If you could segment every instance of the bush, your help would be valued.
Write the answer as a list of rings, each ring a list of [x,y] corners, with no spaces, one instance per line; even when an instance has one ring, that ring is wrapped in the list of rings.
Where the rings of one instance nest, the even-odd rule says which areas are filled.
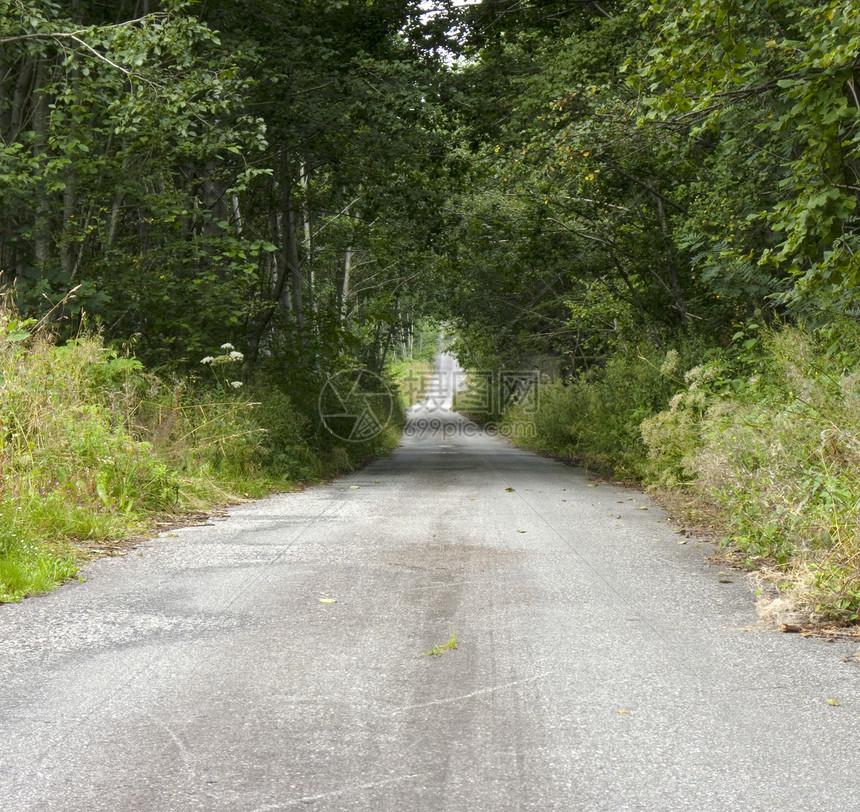
[[[844,353],[830,353],[827,346],[797,327],[762,332],[758,361],[752,375],[739,377],[728,372],[737,357],[725,352],[723,357],[687,374],[685,390],[673,398],[666,410],[643,423],[642,433],[649,450],[651,480],[670,485],[682,484],[692,493],[711,499],[720,509],[731,541],[753,561],[767,560],[782,572],[783,597],[812,618],[845,621],[856,620],[860,608],[860,577],[857,570],[860,541],[860,371],[844,369]]]
[[[526,444],[539,450],[550,451],[575,460],[584,466],[630,480],[642,478],[647,468],[647,454],[639,428],[643,419],[662,408],[677,385],[671,376],[680,362],[678,352],[673,350],[663,355],[653,348],[630,348],[610,358],[606,366],[582,374],[568,382],[557,381],[540,385],[537,409],[514,405],[504,417],[506,432],[515,438],[536,435],[538,440],[528,440]],[[531,424],[535,430],[529,432],[524,424]]]
[[[649,463],[644,466],[644,477],[649,483],[666,487],[676,487],[688,484],[695,480],[696,473],[693,467],[698,452],[703,445],[702,434],[705,423],[704,417],[710,408],[714,409],[711,417],[716,418],[722,408],[722,401],[713,398],[713,386],[722,376],[722,368],[718,361],[712,361],[687,371],[683,378],[685,387],[671,397],[667,408],[652,416],[644,419],[640,426],[641,437],[648,452]]]
[[[207,383],[190,379],[168,382],[145,372],[139,363],[103,346],[98,335],[84,336],[63,346],[56,346],[51,335],[30,322],[20,322],[9,309],[0,308],[0,600],[11,600],[31,592],[44,590],[75,573],[76,562],[92,545],[142,530],[154,516],[226,502],[244,493],[259,494],[319,475],[322,466],[308,444],[309,427],[282,392],[272,389],[261,404],[254,404],[235,379],[235,368],[224,376],[225,364],[212,364],[218,374]],[[234,351],[220,355],[237,368],[242,356]]]
[[[109,538],[135,526],[147,512],[173,510],[178,504],[179,478],[153,452],[152,445],[132,436],[127,424],[127,413],[116,406],[127,404],[126,378],[137,374],[131,365],[105,349],[95,337],[82,338],[63,348],[56,347],[46,333],[29,334],[30,324],[21,324],[10,313],[0,311],[0,517],[0,595],[5,599],[45,587],[53,576],[68,578],[75,569],[68,542]]]
[[[310,420],[295,409],[288,394],[277,387],[271,387],[260,393],[260,400],[253,413],[254,420],[263,430],[257,458],[261,467],[272,475],[296,481],[318,478],[325,472],[320,455],[310,448],[312,429]]]
[[[344,406],[358,415],[369,404],[382,430],[347,444],[330,434],[322,423],[318,399],[328,376],[319,365],[296,360],[295,371],[274,364],[246,382],[243,355],[228,344],[202,359],[195,375],[170,380],[146,372],[138,361],[103,345],[99,335],[90,333],[58,347],[51,334],[31,321],[22,321],[0,300],[0,601],[14,600],[26,594],[44,590],[75,574],[77,563],[94,545],[144,530],[154,517],[193,508],[205,508],[246,496],[287,489],[296,483],[353,467],[396,446],[405,414],[393,380],[390,404],[372,393],[349,389]]]
[[[652,348],[615,354],[603,367],[568,381],[542,384],[538,410],[514,404],[504,416],[505,434],[523,445],[571,458],[587,467],[682,493],[696,506],[717,513],[726,532],[725,543],[734,546],[752,563],[768,566],[777,576],[781,604],[818,621],[854,622],[860,615],[860,331],[850,327],[815,335],[796,327],[767,329],[751,324],[739,327],[729,348],[704,351],[693,342],[662,354]]]

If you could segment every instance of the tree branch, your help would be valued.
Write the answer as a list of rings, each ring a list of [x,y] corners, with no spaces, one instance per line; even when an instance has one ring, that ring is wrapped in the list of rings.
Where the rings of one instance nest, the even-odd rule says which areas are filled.
[[[108,31],[150,22],[156,19],[165,19],[168,15],[162,12],[148,15],[120,23],[102,26],[97,29],[80,29],[68,32],[57,31],[49,32],[35,32],[8,37],[0,38],[0,44],[4,44],[37,39],[71,40],[81,46],[94,57],[126,75],[130,79],[134,78],[132,72],[105,56],[85,41],[82,36],[95,30]]]

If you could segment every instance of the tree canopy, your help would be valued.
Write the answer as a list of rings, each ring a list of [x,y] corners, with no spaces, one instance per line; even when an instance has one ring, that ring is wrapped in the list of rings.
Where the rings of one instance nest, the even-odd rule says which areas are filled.
[[[227,339],[244,349],[250,365],[280,364],[291,370],[360,365],[377,370],[420,319],[453,323],[475,353],[506,362],[549,353],[578,368],[601,363],[621,340],[695,334],[725,343],[745,320],[777,317],[821,322],[856,315],[858,150],[860,12],[849,2],[576,2],[493,0],[427,5],[411,0],[271,0],[250,4],[229,0],[113,0],[100,3],[0,0],[0,181],[5,211],[0,227],[0,268],[26,314],[63,319],[60,329],[74,335],[83,319],[97,320],[108,339],[129,342],[148,363],[187,366]]]

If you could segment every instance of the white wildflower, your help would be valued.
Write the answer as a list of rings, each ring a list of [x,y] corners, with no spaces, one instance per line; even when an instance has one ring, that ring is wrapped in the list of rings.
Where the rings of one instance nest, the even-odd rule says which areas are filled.
[[[241,381],[232,381],[231,383],[230,381],[230,386],[237,389],[243,386],[243,382]]]
[[[215,359],[211,356],[207,356],[202,359],[201,359],[200,363],[205,365],[207,364],[211,364]]]
[[[241,361],[244,359],[244,355],[240,352],[234,350],[229,353],[230,358],[236,361]]]
[[[677,371],[679,364],[679,355],[676,349],[670,349],[667,353],[660,369],[661,374],[668,376],[672,375]]]
[[[229,343],[225,343],[221,345],[221,349],[226,351],[235,349],[233,345]]]

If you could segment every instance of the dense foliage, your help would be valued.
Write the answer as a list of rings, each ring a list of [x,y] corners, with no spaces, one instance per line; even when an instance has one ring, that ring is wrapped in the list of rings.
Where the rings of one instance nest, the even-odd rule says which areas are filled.
[[[438,59],[404,37],[404,27],[415,24],[416,7],[408,2],[349,4],[324,0],[309,3],[165,2],[58,3],[0,1],[0,170],[5,214],[0,230],[0,264],[6,283],[15,282],[18,307],[39,315],[76,289],[60,310],[67,334],[76,332],[84,311],[98,317],[107,339],[134,340],[135,354],[148,363],[192,368],[209,347],[230,340],[247,355],[249,370],[272,358],[280,373],[342,364],[342,354],[379,369],[413,311],[418,265],[436,230],[434,198],[446,192],[444,148],[434,124]]]
[[[465,65],[456,79],[486,101],[465,107],[462,127],[479,178],[461,202],[452,285],[468,280],[458,315],[479,348],[492,338],[496,355],[515,357],[538,352],[570,353],[579,369],[605,358],[617,343],[631,338],[670,343],[680,335],[701,335],[725,346],[741,322],[781,317],[827,325],[838,315],[856,316],[857,195],[860,100],[855,84],[860,14],[850,3],[754,2],[528,4],[499,2],[474,6],[474,59]]]

